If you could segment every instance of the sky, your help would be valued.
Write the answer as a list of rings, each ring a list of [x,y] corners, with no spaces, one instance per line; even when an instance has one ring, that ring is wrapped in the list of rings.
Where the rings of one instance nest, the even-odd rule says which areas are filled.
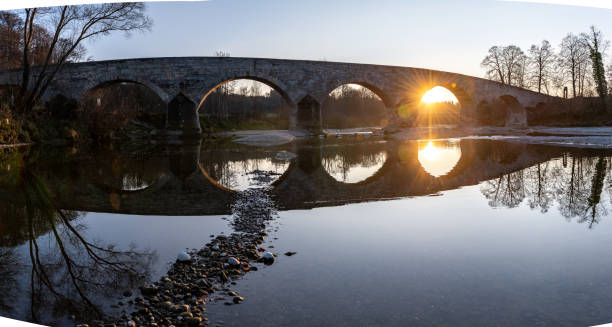
[[[387,0],[366,1],[352,0],[320,0],[298,1],[276,0],[212,0],[199,2],[156,2],[147,4],[147,10],[155,24],[150,32],[134,34],[127,39],[121,32],[85,44],[94,60],[168,56],[211,56],[221,49],[234,57],[254,57],[321,60],[419,67],[483,76],[480,64],[490,46],[516,44],[526,52],[530,45],[547,39],[556,47],[568,32],[580,33],[595,25],[602,30],[605,36],[612,38],[612,9],[594,8],[599,7],[612,8],[612,0],[545,0],[523,1],[473,0],[429,0],[425,1]],[[581,3],[592,7],[550,4],[545,2],[568,3]]]

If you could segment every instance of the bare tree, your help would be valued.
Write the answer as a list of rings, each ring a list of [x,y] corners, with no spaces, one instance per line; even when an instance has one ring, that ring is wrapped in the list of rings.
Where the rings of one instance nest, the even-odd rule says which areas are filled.
[[[573,97],[579,96],[583,95],[587,69],[588,53],[582,38],[571,33],[569,33],[562,41],[560,46],[559,63],[563,70],[571,80],[572,92]]]
[[[494,46],[490,48],[488,54],[481,63],[481,66],[486,69],[486,74],[488,78],[498,81],[504,84],[524,86],[525,82],[524,78],[526,58],[522,50],[517,46],[514,45],[504,46],[505,47]]]
[[[555,61],[555,55],[548,40],[543,40],[540,46],[533,44],[529,51],[529,63],[533,68],[533,78],[538,92],[542,94],[542,87],[547,85],[551,76],[552,66]]]
[[[78,60],[84,51],[83,41],[93,39],[99,36],[107,35],[115,31],[121,31],[128,33],[137,30],[148,30],[152,25],[151,19],[144,14],[145,8],[144,3],[107,3],[103,4],[76,6],[65,6],[46,8],[34,8],[24,9],[22,34],[23,38],[23,51],[22,58],[23,72],[20,96],[20,108],[22,112],[29,112],[42,97],[58,72],[62,69],[67,62]],[[34,49],[35,32],[37,26],[43,27],[50,32],[49,44],[46,48],[44,60],[36,70],[32,69],[31,55]]]
[[[0,69],[6,69],[15,68],[19,66],[21,62],[20,57],[21,41],[21,29],[23,22],[17,14],[7,11],[0,11],[0,42],[1,46],[0,51],[1,58],[0,59]]]
[[[502,56],[502,47],[494,46],[489,49],[488,54],[481,63],[481,67],[485,68],[487,78],[501,82],[502,84],[506,84],[506,77],[504,71]]]

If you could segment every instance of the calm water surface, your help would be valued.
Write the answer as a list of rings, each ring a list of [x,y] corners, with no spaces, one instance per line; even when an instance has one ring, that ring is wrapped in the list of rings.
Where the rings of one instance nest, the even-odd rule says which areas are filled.
[[[247,274],[231,288],[247,299],[242,305],[224,306],[222,302],[208,301],[209,322],[229,325],[450,326],[584,326],[612,322],[612,255],[612,220],[608,215],[612,205],[611,151],[468,139],[398,142],[370,139],[346,139],[302,142],[275,148],[252,147],[226,142],[204,142],[186,145],[148,145],[92,151],[74,148],[25,148],[0,151],[0,312],[2,316],[54,325],[71,325],[83,317],[99,313],[120,316],[125,307],[116,305],[123,292],[160,279],[181,250],[202,248],[213,235],[233,233],[231,208],[235,193],[254,187],[266,189],[278,207],[278,216],[269,224],[265,247],[280,255],[274,264]],[[286,251],[297,251],[297,256],[283,256]]]

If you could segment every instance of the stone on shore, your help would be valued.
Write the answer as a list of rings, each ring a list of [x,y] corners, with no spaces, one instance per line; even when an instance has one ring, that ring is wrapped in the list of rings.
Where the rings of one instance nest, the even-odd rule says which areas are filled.
[[[177,256],[177,260],[180,262],[187,262],[191,260],[191,256],[184,251],[180,251]]]

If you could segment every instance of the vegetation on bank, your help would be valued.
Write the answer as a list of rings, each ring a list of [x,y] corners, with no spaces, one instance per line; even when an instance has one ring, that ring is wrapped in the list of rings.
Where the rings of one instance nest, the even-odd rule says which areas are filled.
[[[606,76],[606,71],[603,59],[609,43],[595,26],[591,26],[588,32],[579,34],[569,33],[563,38],[556,51],[548,40],[544,40],[539,44],[533,44],[526,53],[517,45],[492,46],[482,61],[481,65],[489,79],[505,84],[533,90],[537,92],[562,97],[599,97],[602,108],[606,107],[607,96],[610,91],[607,78],[612,79],[612,75]],[[612,65],[608,67],[608,71],[612,70]]]
[[[82,133],[89,130],[98,121],[77,119],[78,112],[76,103],[60,98],[43,103],[44,96],[57,75],[67,63],[80,61],[85,58],[86,50],[83,45],[84,41],[89,40],[118,31],[127,33],[149,29],[153,23],[145,14],[145,5],[141,3],[108,3],[102,4],[75,6],[61,6],[46,8],[29,8],[17,11],[0,11],[0,27],[2,31],[2,49],[0,49],[0,69],[21,69],[23,73],[19,85],[3,85],[0,106],[0,117],[3,121],[0,125],[0,144],[47,140],[59,138],[73,140],[92,136]],[[102,125],[115,118],[104,115]],[[125,119],[120,115],[116,115],[122,123]],[[100,133],[96,131],[94,136],[99,139]],[[118,122],[110,121],[111,125]]]

